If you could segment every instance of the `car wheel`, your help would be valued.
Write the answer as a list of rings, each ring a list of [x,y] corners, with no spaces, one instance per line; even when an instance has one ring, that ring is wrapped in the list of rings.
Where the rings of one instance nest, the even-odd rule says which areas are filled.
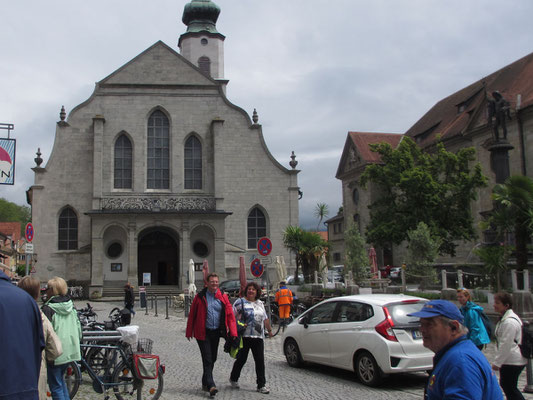
[[[356,357],[355,364],[355,371],[359,381],[365,385],[370,386],[377,386],[381,382],[382,378],[382,373],[374,357],[368,352],[362,352]]]
[[[285,341],[284,346],[284,352],[287,362],[289,366],[297,368],[303,365],[303,360],[298,346],[295,340],[290,338]]]

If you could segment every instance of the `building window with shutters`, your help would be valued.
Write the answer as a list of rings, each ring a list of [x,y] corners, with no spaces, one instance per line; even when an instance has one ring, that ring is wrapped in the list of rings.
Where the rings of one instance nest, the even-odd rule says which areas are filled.
[[[78,248],[78,219],[76,214],[71,207],[65,207],[60,214],[58,224],[58,250],[74,250]]]
[[[147,169],[147,189],[169,189],[169,184],[170,162],[169,155],[170,151],[169,140],[170,132],[168,119],[164,113],[158,110],[151,115],[148,121]]]
[[[199,139],[194,136],[190,136],[185,143],[184,156],[184,165],[185,189],[202,189],[202,147]]]
[[[203,56],[198,59],[198,66],[202,73],[203,73],[209,76],[211,75],[210,72],[210,67],[211,63],[209,58],[205,56]]]
[[[249,214],[247,224],[248,248],[252,249],[257,247],[257,243],[259,239],[266,236],[266,219],[264,214],[258,207],[254,207]]]
[[[114,156],[114,189],[132,189],[132,146],[131,142],[125,134],[123,134],[115,141]]]

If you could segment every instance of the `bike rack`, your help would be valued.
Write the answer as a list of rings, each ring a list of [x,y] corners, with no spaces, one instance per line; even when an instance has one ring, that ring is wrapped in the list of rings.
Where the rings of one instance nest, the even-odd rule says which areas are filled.
[[[83,331],[82,341],[107,341],[112,340],[121,341],[122,337],[119,331],[113,330],[115,331]]]

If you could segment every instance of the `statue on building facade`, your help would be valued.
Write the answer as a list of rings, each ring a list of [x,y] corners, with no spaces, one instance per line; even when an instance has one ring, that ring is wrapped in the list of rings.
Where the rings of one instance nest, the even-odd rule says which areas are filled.
[[[492,126],[494,138],[496,142],[500,142],[500,128],[503,138],[505,142],[507,138],[507,133],[506,120],[511,119],[510,110],[510,103],[506,100],[503,97],[497,90],[491,93],[493,98],[488,100],[488,123]]]

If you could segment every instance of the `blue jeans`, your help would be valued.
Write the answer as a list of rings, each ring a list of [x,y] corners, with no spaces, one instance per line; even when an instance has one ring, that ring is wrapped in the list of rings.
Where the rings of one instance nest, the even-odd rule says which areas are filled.
[[[47,379],[51,394],[53,400],[70,400],[69,392],[64,379],[64,373],[68,365],[68,364],[57,365],[57,366],[52,363],[47,363]]]

